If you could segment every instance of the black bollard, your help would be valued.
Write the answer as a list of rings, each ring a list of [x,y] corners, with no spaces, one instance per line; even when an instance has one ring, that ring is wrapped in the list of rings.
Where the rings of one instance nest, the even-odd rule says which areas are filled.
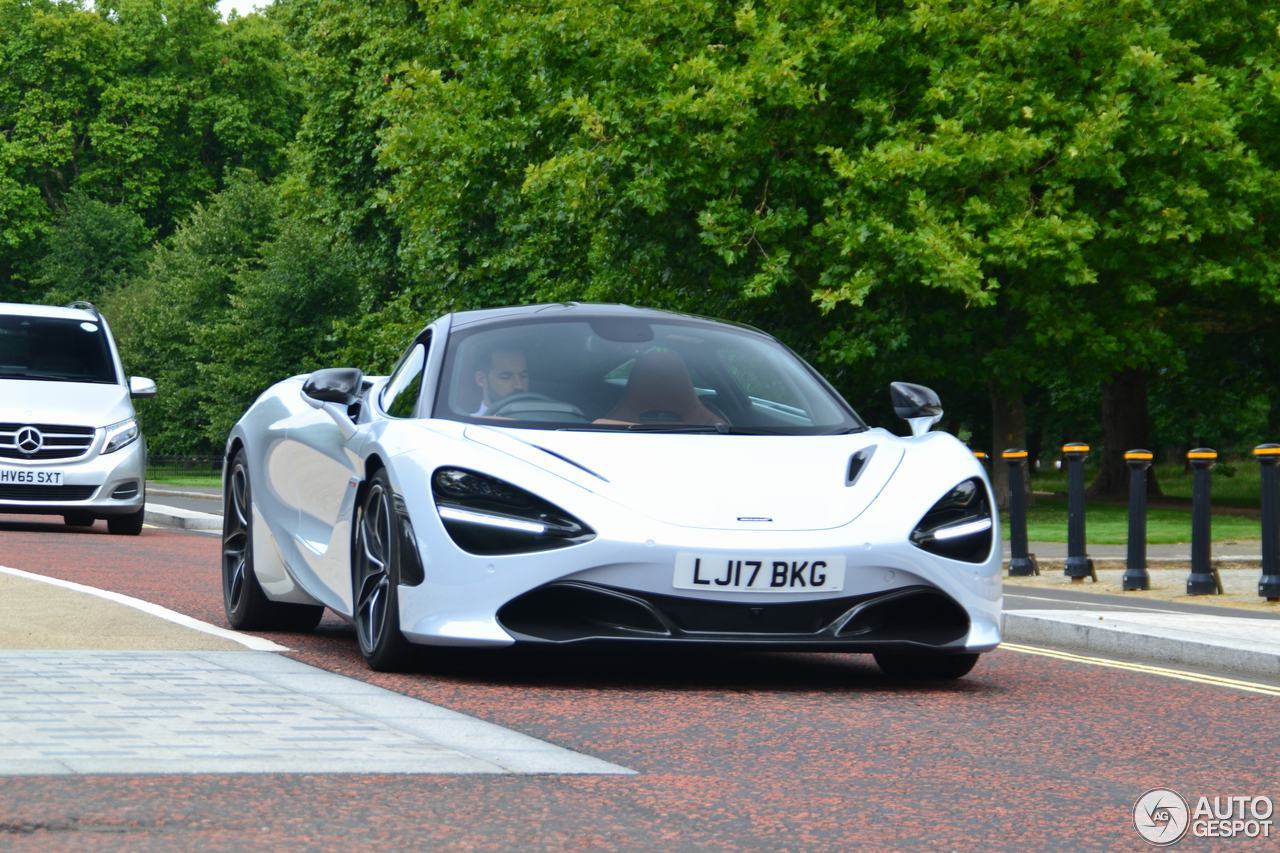
[[[1210,473],[1216,463],[1217,452],[1208,448],[1198,448],[1188,452],[1187,458],[1193,470],[1191,568],[1186,587],[1188,595],[1221,594],[1223,590],[1217,571],[1212,567],[1210,554],[1211,544],[1211,496]]]
[[[1146,526],[1147,516],[1146,487],[1147,471],[1152,464],[1153,454],[1148,450],[1136,449],[1125,452],[1124,457],[1130,470],[1128,532],[1127,554],[1125,571],[1122,577],[1122,591],[1150,590],[1150,578],[1146,564]]]
[[[1028,455],[1027,451],[1020,449],[1007,449],[1000,454],[1007,464],[1010,494],[1009,501],[1010,543],[1011,556],[1009,570],[1009,576],[1031,576],[1040,574],[1035,555],[1028,552],[1026,492],[1024,477]]]
[[[1083,463],[1090,450],[1087,444],[1073,442],[1063,445],[1062,450],[1068,469],[1068,553],[1063,572],[1073,583],[1080,582],[1088,576],[1097,582],[1093,561],[1087,556],[1085,541],[1086,536]]]
[[[1280,503],[1277,499],[1277,467],[1280,463],[1280,444],[1263,444],[1255,448],[1253,452],[1261,466],[1261,529],[1262,551],[1262,574],[1257,593],[1271,602],[1280,601],[1280,516]]]

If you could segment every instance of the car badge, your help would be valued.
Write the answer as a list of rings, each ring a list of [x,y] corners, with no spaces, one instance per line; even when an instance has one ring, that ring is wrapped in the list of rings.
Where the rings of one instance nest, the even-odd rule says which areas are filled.
[[[19,451],[28,456],[35,455],[44,445],[44,438],[40,431],[34,427],[28,426],[20,429],[16,434],[16,444]]]
[[[774,519],[767,517],[737,517],[737,520],[741,522],[772,522]]]

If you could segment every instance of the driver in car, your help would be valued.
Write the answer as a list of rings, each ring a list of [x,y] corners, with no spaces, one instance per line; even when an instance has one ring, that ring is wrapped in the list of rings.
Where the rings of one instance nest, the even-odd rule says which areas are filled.
[[[529,375],[526,357],[523,351],[498,349],[490,352],[487,366],[475,370],[475,381],[482,391],[482,402],[472,416],[484,416],[493,411],[497,404],[510,395],[528,392],[529,386]]]

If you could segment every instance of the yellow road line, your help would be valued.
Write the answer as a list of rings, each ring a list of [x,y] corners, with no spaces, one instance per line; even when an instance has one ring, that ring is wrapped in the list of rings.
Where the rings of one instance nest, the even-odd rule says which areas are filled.
[[[1017,652],[1067,661],[1167,677],[1197,683],[1271,696],[1280,697],[1280,686],[1276,686],[1217,676],[1189,672],[1162,667],[1103,658],[1086,656],[1049,649],[1010,643],[1002,643],[1000,648]]]

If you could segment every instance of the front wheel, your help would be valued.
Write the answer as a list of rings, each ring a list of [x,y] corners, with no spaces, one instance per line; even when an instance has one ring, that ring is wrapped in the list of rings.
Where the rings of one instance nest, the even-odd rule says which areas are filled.
[[[126,515],[108,516],[107,521],[108,529],[111,534],[139,536],[143,528],[145,510],[141,508],[135,512]]]
[[[877,664],[884,673],[892,678],[911,680],[954,680],[962,677],[971,671],[978,661],[979,654],[951,654],[896,652],[875,652],[874,657]]]
[[[224,597],[224,607],[229,624],[237,630],[290,631],[309,631],[319,623],[324,611],[322,606],[275,602],[266,597],[253,571],[252,514],[252,495],[245,453],[240,449],[229,466],[224,491],[222,578]]]
[[[352,567],[354,621],[361,653],[369,667],[376,671],[394,671],[403,667],[408,656],[409,646],[400,629],[398,605],[398,587],[400,579],[399,539],[389,479],[384,471],[379,470],[373,476],[356,512]]]

